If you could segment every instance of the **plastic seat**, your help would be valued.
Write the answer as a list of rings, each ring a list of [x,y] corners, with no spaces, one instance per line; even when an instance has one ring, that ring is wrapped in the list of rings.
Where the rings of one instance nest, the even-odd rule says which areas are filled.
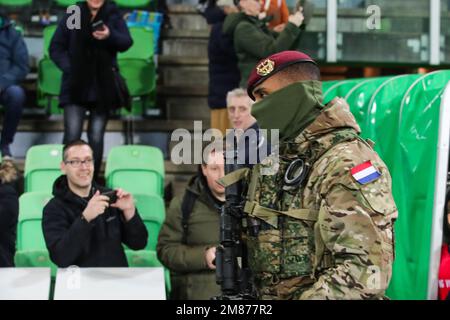
[[[366,118],[368,114],[368,107],[370,99],[373,93],[377,90],[380,85],[389,79],[389,77],[381,77],[379,78],[369,78],[362,81],[357,84],[350,89],[344,97],[350,107],[350,109],[361,129],[364,135],[365,130]]]
[[[62,74],[61,70],[55,65],[53,61],[49,58],[45,57],[39,61],[38,68],[38,80],[37,84],[38,90],[38,105],[42,107],[47,109],[50,114],[62,114],[62,109],[59,109],[58,105],[59,103],[59,96],[61,88]]]
[[[43,208],[52,197],[51,193],[43,192],[29,192],[22,194],[19,199],[19,212],[17,232],[17,250],[35,250],[46,249],[46,247],[43,235],[41,223],[43,212]]]
[[[51,194],[44,192],[30,192],[28,193],[24,193],[19,199],[19,212],[17,232],[17,251],[15,255],[15,263],[16,267],[51,267],[53,277],[56,273],[57,267],[51,262],[44,238],[42,228],[42,221],[43,209],[47,202],[52,198]]]
[[[148,6],[151,2],[151,0],[115,0],[116,4],[120,7],[133,8],[142,8]]]
[[[364,116],[362,127],[364,127],[363,132],[363,136],[372,140],[375,142],[375,148],[390,170],[393,173],[395,162],[395,154],[392,150],[392,145],[398,145],[398,125],[401,102],[405,93],[414,81],[418,79],[420,75],[415,74],[411,75],[402,75],[391,78],[383,82],[372,95],[365,110],[360,109]]]
[[[0,0],[0,7],[1,5],[6,6],[29,6],[31,5],[33,0]]]
[[[323,95],[324,99],[323,100],[324,104],[326,104],[330,102],[333,98],[338,97],[345,97],[345,96],[352,88],[366,79],[350,79],[348,80],[338,81],[330,86],[326,91],[323,91]]]
[[[118,59],[140,59],[149,61],[153,59],[154,52],[153,35],[153,31],[151,28],[143,27],[130,27],[129,30],[131,36],[133,40],[133,45],[126,51],[118,54]]]
[[[49,57],[49,47],[53,36],[56,30],[57,25],[50,25],[43,29],[44,49],[44,57],[39,61],[38,66],[37,96],[37,105],[41,107],[46,108],[49,114],[61,114],[64,112],[58,107],[59,101],[58,97],[60,93],[62,77],[62,72]]]
[[[59,144],[48,144],[46,145],[37,145],[32,147],[27,151],[24,170],[25,184],[25,192],[38,191],[52,193],[53,184],[56,179],[61,175],[60,166],[62,159],[62,151],[63,145]]]
[[[120,73],[125,79],[131,96],[133,100],[132,108],[131,112],[123,108],[120,110],[120,114],[125,116],[127,115],[142,116],[145,112],[145,110],[149,105],[145,103],[151,100],[152,94],[155,90],[156,86],[156,67],[153,59],[154,51],[154,38],[153,29],[146,27],[130,27],[130,33],[133,40],[133,46],[127,51],[118,54],[118,62]]]
[[[441,107],[441,97],[445,86],[450,79],[450,70],[434,72],[423,76],[415,81],[404,95],[399,112],[398,144],[394,144],[390,152],[395,152],[395,161],[400,164],[395,168],[393,185],[395,198],[399,211],[399,218],[395,225],[396,239],[396,257],[393,270],[393,276],[387,294],[394,299],[412,299],[421,300],[427,298],[429,268],[430,264],[430,251],[435,189],[436,179],[446,179],[446,177],[437,177],[435,173],[437,157],[437,146],[439,127],[439,120]]]
[[[165,218],[165,207],[163,199],[159,196],[155,195],[139,194],[134,194],[135,204],[142,219],[147,228],[148,234],[148,242],[146,248],[148,250],[156,250],[156,246],[159,233],[160,230]]]
[[[55,0],[55,2],[58,6],[63,7],[68,7],[68,6],[76,4],[79,0]]]
[[[128,145],[113,147],[110,151],[107,160],[105,171],[105,175],[108,186],[112,188],[121,188],[133,194],[155,194],[161,196],[163,195],[164,182],[164,162],[163,155],[160,149],[150,146]]]

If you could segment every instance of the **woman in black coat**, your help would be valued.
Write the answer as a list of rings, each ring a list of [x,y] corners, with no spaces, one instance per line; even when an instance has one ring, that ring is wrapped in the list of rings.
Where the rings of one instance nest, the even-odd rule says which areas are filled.
[[[94,153],[95,165],[95,178],[98,175],[102,160],[104,143],[103,142],[104,134],[110,111],[121,107],[116,82],[118,72],[117,59],[117,53],[125,51],[130,48],[133,43],[125,22],[115,4],[107,0],[87,0],[76,3],[80,9],[81,16],[77,18],[77,12],[66,15],[59,24],[50,45],[49,52],[51,58],[63,72],[60,99],[60,107],[64,108],[64,144],[79,139],[81,135],[86,111],[90,110],[88,129],[88,139]]]

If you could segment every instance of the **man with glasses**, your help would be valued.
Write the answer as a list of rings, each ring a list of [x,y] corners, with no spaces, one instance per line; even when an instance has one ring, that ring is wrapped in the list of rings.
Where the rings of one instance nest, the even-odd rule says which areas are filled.
[[[51,260],[59,267],[67,267],[73,265],[84,267],[124,267],[128,265],[122,243],[134,250],[143,249],[147,243],[148,233],[135,207],[132,194],[118,188],[115,193],[98,185],[93,182],[94,166],[93,152],[91,148],[85,141],[77,140],[64,146],[61,167],[63,174],[55,182],[53,188],[54,197],[44,208],[42,225],[44,236]]]

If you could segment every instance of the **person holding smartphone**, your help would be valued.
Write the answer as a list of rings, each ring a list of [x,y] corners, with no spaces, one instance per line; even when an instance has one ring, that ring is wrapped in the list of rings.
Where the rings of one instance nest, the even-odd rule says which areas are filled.
[[[59,101],[60,107],[64,109],[64,133],[63,144],[81,138],[84,120],[89,110],[89,121],[87,133],[89,143],[93,149],[95,162],[94,179],[98,176],[103,157],[104,141],[104,134],[110,113],[114,110],[124,107],[120,91],[117,84],[117,53],[126,51],[131,47],[133,42],[126,24],[115,3],[107,0],[88,0],[76,3],[80,10],[80,25],[72,24],[73,18],[68,14],[60,22],[52,39],[49,50],[50,57],[63,72]]]
[[[122,244],[127,245],[130,249],[137,250],[145,248],[148,237],[148,232],[134,204],[134,200],[131,194],[121,189],[111,190],[100,186],[93,182],[94,160],[92,148],[84,140],[77,140],[64,145],[61,166],[63,174],[55,182],[53,188],[53,197],[44,208],[42,225],[44,236],[51,260],[59,267],[67,267],[73,265],[84,267],[126,267],[128,264]]]

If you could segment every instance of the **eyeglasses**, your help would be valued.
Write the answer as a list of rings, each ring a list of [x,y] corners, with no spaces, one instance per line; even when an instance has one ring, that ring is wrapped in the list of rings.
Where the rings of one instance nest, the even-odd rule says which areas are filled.
[[[86,164],[88,166],[92,165],[93,161],[93,159],[89,159],[81,160],[75,159],[77,160],[68,160],[63,163],[68,164],[69,164],[74,167],[77,168],[81,166],[82,164]]]

